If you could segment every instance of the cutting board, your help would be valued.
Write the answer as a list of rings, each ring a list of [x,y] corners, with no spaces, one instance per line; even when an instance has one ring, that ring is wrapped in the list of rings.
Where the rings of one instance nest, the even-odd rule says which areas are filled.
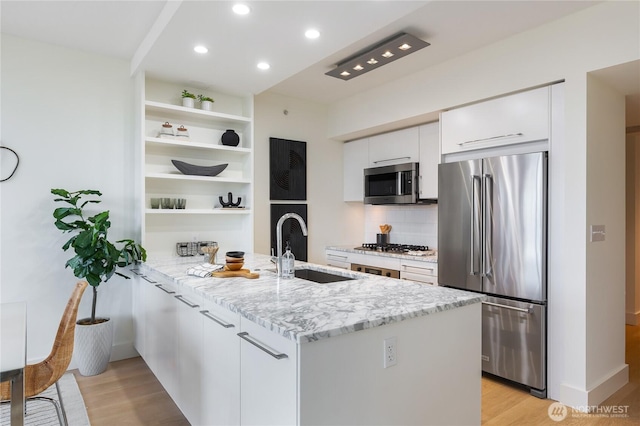
[[[247,269],[241,269],[236,271],[217,271],[212,273],[212,276],[218,278],[241,277],[250,279],[254,279],[259,278],[260,275],[257,273],[252,273]]]

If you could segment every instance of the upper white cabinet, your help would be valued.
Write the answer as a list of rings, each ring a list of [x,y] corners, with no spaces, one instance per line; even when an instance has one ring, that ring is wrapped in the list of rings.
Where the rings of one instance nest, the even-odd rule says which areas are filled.
[[[438,199],[438,174],[439,152],[439,122],[422,125],[418,127],[420,147],[419,154],[420,161],[419,164],[419,199]]]
[[[443,112],[440,118],[442,155],[472,150],[548,139],[550,130],[550,87],[545,87],[507,96]]]
[[[419,132],[417,127],[413,127],[369,137],[369,167],[378,167],[419,161]]]
[[[344,201],[363,201],[364,181],[364,170],[369,164],[369,138],[343,143],[343,180],[344,178],[343,197]]]
[[[252,216],[253,188],[253,125],[251,100],[207,93],[215,99],[214,111],[182,107],[180,95],[184,87],[147,78],[144,83],[142,107],[141,134],[141,187],[142,243],[151,255],[175,255],[175,247],[177,242],[206,241],[218,241],[222,251],[231,250],[251,251],[253,244]],[[183,174],[173,164],[172,159],[199,166],[212,166],[226,164],[226,168],[216,176]],[[151,198],[186,199],[186,209],[152,208]],[[188,131],[188,137],[159,136],[164,123],[172,125],[174,133],[183,125]],[[233,130],[239,135],[239,146],[224,146],[221,141],[222,134],[228,130]],[[221,208],[219,196],[226,202],[231,191],[234,202],[241,198],[241,208]]]

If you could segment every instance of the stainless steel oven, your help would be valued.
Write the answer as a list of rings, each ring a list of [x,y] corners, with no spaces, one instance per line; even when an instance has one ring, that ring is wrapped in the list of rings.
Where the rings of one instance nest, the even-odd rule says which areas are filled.
[[[392,278],[400,278],[400,271],[396,270],[377,267],[359,264],[355,264],[351,263],[351,270],[355,271],[360,272]]]

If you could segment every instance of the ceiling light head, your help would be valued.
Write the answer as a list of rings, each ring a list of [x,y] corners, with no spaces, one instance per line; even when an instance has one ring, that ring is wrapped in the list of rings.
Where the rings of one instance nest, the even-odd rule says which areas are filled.
[[[202,45],[198,45],[194,47],[194,50],[195,52],[200,54],[204,54],[208,52],[208,48]]]
[[[316,39],[320,36],[320,32],[318,30],[314,29],[308,29],[305,33],[305,37],[309,39]]]
[[[239,4],[235,4],[232,8],[233,12],[239,15],[245,15],[249,14],[251,10],[250,7],[244,4],[238,3]]]
[[[342,61],[332,70],[324,74],[335,77],[343,80],[347,80],[366,73],[386,64],[390,63],[419,50],[430,45],[430,44],[410,34],[402,32],[393,36],[354,55]]]
[[[259,62],[257,65],[258,68],[262,70],[268,70],[270,68],[270,64],[266,62]]]

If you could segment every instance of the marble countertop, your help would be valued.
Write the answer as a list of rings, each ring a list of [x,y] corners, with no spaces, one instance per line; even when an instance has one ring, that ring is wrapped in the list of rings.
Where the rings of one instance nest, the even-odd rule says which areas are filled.
[[[298,343],[308,342],[453,309],[482,301],[483,295],[449,288],[426,285],[410,281],[394,279],[296,261],[296,268],[308,268],[354,278],[353,280],[324,284],[320,284],[301,279],[279,279],[274,272],[268,271],[274,267],[269,256],[257,254],[246,254],[244,267],[260,274],[259,279],[233,278],[203,278],[187,275],[187,269],[202,263],[202,258],[183,258],[149,259],[139,267],[144,274],[157,279],[158,275],[181,288],[191,289],[205,298],[234,312],[249,320]]]
[[[438,263],[437,250],[435,255],[423,256],[412,255],[404,253],[398,253],[377,251],[363,250],[356,248],[354,244],[354,246],[327,246],[325,250],[332,250],[350,253],[374,256],[396,258],[400,259],[413,260],[434,263]]]

